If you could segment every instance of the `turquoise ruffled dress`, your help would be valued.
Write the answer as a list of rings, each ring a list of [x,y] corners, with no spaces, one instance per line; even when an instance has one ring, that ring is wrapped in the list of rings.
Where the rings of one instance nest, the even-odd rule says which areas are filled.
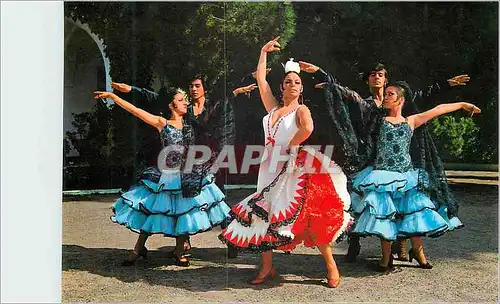
[[[457,217],[448,218],[446,206],[433,201],[423,190],[428,183],[427,173],[421,169],[413,169],[409,150],[413,132],[407,122],[393,124],[384,119],[380,129],[375,166],[370,166],[352,176],[353,193],[351,195],[351,212],[356,218],[356,224],[351,233],[363,236],[377,236],[385,240],[393,241],[399,238],[407,238],[413,236],[420,236],[437,237],[446,232],[464,226]]]
[[[229,218],[230,208],[224,201],[225,197],[221,190],[216,186],[214,177],[210,174],[201,179],[201,189],[197,195],[189,197],[183,196],[183,185],[180,171],[175,169],[161,171],[155,166],[144,170],[140,175],[138,184],[133,186],[130,190],[122,194],[112,207],[113,213],[110,220],[124,226],[137,233],[144,232],[150,234],[161,234],[174,237],[184,235],[192,235],[209,230],[225,221]],[[160,134],[163,145],[183,145],[183,131],[167,124]],[[182,154],[170,152],[167,158],[167,167],[175,168],[181,162]]]

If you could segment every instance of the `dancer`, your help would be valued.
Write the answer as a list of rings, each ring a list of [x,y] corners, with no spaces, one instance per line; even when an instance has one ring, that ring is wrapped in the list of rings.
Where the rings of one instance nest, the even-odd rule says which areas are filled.
[[[353,176],[353,189],[359,194],[358,198],[352,198],[352,211],[360,216],[352,233],[361,236],[368,236],[375,235],[381,238],[383,258],[377,265],[377,270],[382,271],[390,270],[392,266],[391,242],[399,238],[411,238],[412,248],[409,253],[410,261],[416,258],[421,268],[429,269],[433,267],[425,259],[422,244],[421,236],[437,237],[446,232],[463,226],[458,217],[449,217],[446,203],[435,201],[426,194],[425,190],[429,183],[428,174],[424,169],[413,167],[410,151],[411,138],[415,130],[430,120],[441,115],[463,109],[473,114],[482,112],[479,108],[471,104],[463,102],[447,104],[442,104],[430,110],[406,117],[402,115],[403,108],[412,102],[412,95],[410,87],[405,82],[397,82],[393,85],[389,85],[385,91],[383,105],[388,111],[388,116],[382,119],[376,149],[376,158],[374,166],[369,166]]]
[[[318,247],[325,261],[328,272],[328,285],[333,288],[339,285],[340,279],[330,245],[346,228],[351,219],[347,211],[351,202],[346,187],[346,177],[338,166],[326,156],[309,148],[296,149],[313,131],[313,121],[307,106],[302,104],[302,81],[299,75],[300,69],[297,62],[289,61],[285,67],[285,75],[281,84],[282,97],[276,100],[266,79],[266,71],[267,53],[279,50],[278,37],[268,42],[261,50],[256,77],[259,90],[263,104],[268,113],[263,119],[265,138],[265,152],[260,165],[256,192],[243,200],[232,208],[234,219],[218,237],[223,241],[239,248],[261,252],[261,266],[257,277],[249,283],[256,285],[262,283],[276,274],[272,261],[272,249],[291,250],[302,242],[309,247]],[[280,157],[287,150],[291,159],[285,162],[279,162]],[[313,173],[301,172],[307,169],[307,159],[311,160]]]
[[[378,63],[365,70],[362,75],[372,95],[364,99],[357,93],[340,85],[334,76],[318,67],[306,62],[300,62],[302,69],[315,75],[313,76],[323,82],[316,87],[324,88],[325,99],[323,107],[329,115],[335,135],[332,141],[336,143],[336,160],[342,168],[349,176],[374,163],[375,159],[375,150],[380,127],[380,118],[385,116],[386,112],[381,106],[385,87],[388,82],[388,70],[383,64]],[[426,126],[423,126],[417,130],[412,138],[411,147],[411,155],[414,166],[423,168],[428,172],[430,185],[428,191],[432,199],[444,202],[448,207],[449,217],[458,216],[458,206],[450,191],[442,163],[431,136]],[[471,78],[467,75],[457,75],[445,81],[437,82],[429,86],[425,91],[417,90],[413,93],[412,101],[406,109],[405,116],[419,113],[416,103],[428,105],[441,89],[465,85]],[[354,235],[349,235],[349,246],[346,258],[347,262],[354,262],[359,254],[361,246],[358,237]],[[402,239],[400,243],[395,241],[392,253],[396,253],[399,260],[407,261],[408,257],[406,253],[406,240]]]
[[[235,121],[234,108],[232,98],[227,98],[214,102],[210,101],[207,95],[210,90],[208,86],[208,81],[206,75],[198,73],[191,78],[189,85],[189,93],[191,102],[188,106],[188,111],[186,117],[186,122],[194,127],[196,139],[195,140],[196,145],[202,145],[210,147],[211,151],[210,160],[200,165],[194,165],[193,172],[189,173],[183,174],[185,182],[193,181],[191,188],[195,187],[195,191],[199,191],[199,183],[200,177],[206,175],[206,173],[213,164],[225,145],[230,145],[234,144],[235,130]],[[157,102],[159,96],[156,92],[122,83],[112,83],[113,88],[121,92],[139,94],[143,97],[151,102]],[[215,183],[224,194],[225,192],[224,184],[225,182],[225,176],[222,171],[218,171],[215,176]],[[238,254],[237,250],[229,246],[227,253],[228,258],[236,258]],[[186,237],[184,246],[186,255],[188,255],[191,248],[190,238]],[[236,97],[239,93],[243,93],[247,87],[234,89],[232,96]],[[224,228],[228,222],[226,221],[220,225]]]
[[[141,256],[146,258],[147,254],[145,243],[150,234],[160,234],[177,238],[173,256],[177,266],[189,266],[189,261],[184,254],[184,243],[188,236],[209,230],[225,221],[228,217],[230,209],[224,201],[224,195],[214,183],[213,175],[200,176],[197,182],[200,186],[194,186],[195,182],[192,176],[185,176],[180,170],[184,165],[186,153],[173,151],[167,154],[165,161],[160,164],[166,166],[168,170],[160,170],[155,167],[144,170],[139,179],[139,183],[126,192],[122,194],[113,207],[112,221],[124,226],[135,232],[140,233],[132,255],[123,265],[132,265]],[[193,126],[184,123],[183,116],[187,113],[188,104],[185,98],[185,92],[179,89],[170,88],[161,91],[158,98],[166,104],[161,116],[156,116],[138,108],[110,92],[95,91],[95,99],[104,98],[110,98],[119,106],[158,130],[163,147],[183,146],[185,152],[194,142]]]
[[[235,128],[233,98],[242,93],[244,88],[239,88],[234,90],[232,96],[214,102],[208,99],[208,95],[210,91],[207,76],[201,73],[197,73],[192,77],[189,83],[189,93],[190,101],[187,114],[185,120],[195,128],[196,138],[195,142],[199,145],[209,145],[215,157],[220,152],[225,145],[229,145],[234,144]],[[120,92],[140,94],[143,97],[151,102],[157,102],[159,94],[145,88],[141,88],[123,83],[118,83],[112,82],[112,87]],[[224,193],[224,178],[218,174],[215,182]],[[212,166],[213,160],[205,163],[204,167]]]

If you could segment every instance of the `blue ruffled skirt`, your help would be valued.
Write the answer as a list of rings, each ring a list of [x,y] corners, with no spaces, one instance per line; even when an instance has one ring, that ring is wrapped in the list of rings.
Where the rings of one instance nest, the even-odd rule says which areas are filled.
[[[194,197],[182,197],[180,172],[161,173],[155,168],[148,168],[150,175],[158,177],[151,178],[143,172],[138,184],[133,186],[130,190],[122,194],[112,207],[113,213],[110,220],[124,226],[137,233],[144,232],[151,234],[163,234],[167,236],[193,235],[202,232],[207,231],[220,224],[229,218],[230,208],[224,201],[225,196],[215,184],[213,175],[209,175],[202,180],[202,186],[200,194]]]
[[[426,172],[414,169],[403,173],[394,171],[376,170],[372,167],[368,167],[352,176],[353,186],[354,191],[351,195],[351,212],[356,218],[355,226],[350,233],[366,236],[374,235],[391,242],[399,238],[407,238],[413,236],[422,236],[437,237],[446,232],[464,226],[457,217],[449,219],[447,215],[447,208],[432,201],[429,196],[417,189],[419,174],[426,179]]]

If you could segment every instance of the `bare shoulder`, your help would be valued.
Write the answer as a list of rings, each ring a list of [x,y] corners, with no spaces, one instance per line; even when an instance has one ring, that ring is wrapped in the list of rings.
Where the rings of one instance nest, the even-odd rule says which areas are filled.
[[[312,123],[312,117],[308,107],[304,105],[300,105],[297,109],[296,114],[296,124],[300,126],[305,124]]]
[[[158,119],[156,127],[159,132],[161,132],[167,124],[168,123],[167,119],[161,116],[158,116]]]
[[[411,129],[414,130],[415,128],[415,121],[419,114],[416,114],[409,116],[405,119],[407,119],[407,122]]]
[[[300,105],[297,109],[297,114],[300,115],[310,115],[310,111],[308,107],[307,106],[302,104],[303,105]]]

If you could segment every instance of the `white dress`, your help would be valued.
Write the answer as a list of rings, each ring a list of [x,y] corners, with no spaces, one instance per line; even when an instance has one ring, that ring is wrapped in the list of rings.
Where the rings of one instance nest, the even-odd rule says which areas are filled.
[[[273,116],[277,108],[273,108],[263,119],[263,126],[265,138],[265,151],[260,165],[256,192],[244,199],[233,207],[231,213],[234,219],[227,228],[223,230],[219,237],[224,242],[240,248],[261,251],[273,249],[291,250],[297,245],[303,242],[307,246],[311,247],[329,243],[338,238],[352,220],[348,212],[350,205],[350,198],[347,188],[347,179],[340,167],[328,157],[319,152],[307,147],[303,148],[298,154],[294,171],[286,170],[292,163],[283,159],[288,159],[287,151],[289,147],[289,143],[298,130],[296,119],[297,108],[281,117],[275,124],[271,125]],[[313,173],[304,171],[308,163],[312,163]],[[310,154],[310,161],[306,161]]]

